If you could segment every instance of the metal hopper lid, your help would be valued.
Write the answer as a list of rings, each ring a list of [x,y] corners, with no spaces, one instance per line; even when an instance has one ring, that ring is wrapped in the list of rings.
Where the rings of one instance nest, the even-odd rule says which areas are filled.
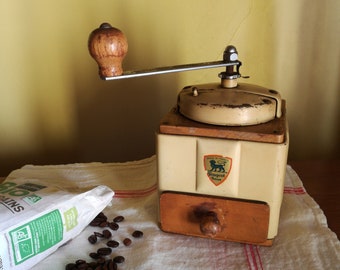
[[[281,99],[280,95],[277,91],[250,84],[243,83],[239,83],[235,88],[225,88],[218,84],[205,84],[185,87],[179,94],[177,105],[181,114],[188,118],[199,122],[216,125],[229,126],[243,126],[259,124],[267,122],[281,116]]]

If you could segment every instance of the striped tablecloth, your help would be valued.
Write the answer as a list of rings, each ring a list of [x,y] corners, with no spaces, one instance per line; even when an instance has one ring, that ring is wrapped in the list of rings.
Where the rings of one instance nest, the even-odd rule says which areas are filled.
[[[123,264],[119,265],[119,269],[300,269],[340,269],[340,243],[335,234],[327,226],[327,220],[319,206],[306,192],[299,177],[291,167],[287,166],[283,201],[280,219],[279,232],[272,247],[268,247],[198,238],[172,234],[161,232],[158,226],[157,215],[158,199],[156,169],[156,159],[154,156],[143,160],[123,163],[94,163],[48,166],[39,166],[27,165],[20,169],[13,171],[8,177],[44,178],[53,181],[57,176],[74,181],[81,179],[107,185],[115,191],[115,196],[111,205],[103,211],[110,219],[120,214],[125,217],[118,231],[114,232],[113,238],[121,243],[125,237],[129,237],[134,230],[140,230],[144,232],[144,237],[140,239],[134,239],[131,245],[127,247],[122,244],[114,250],[112,256],[119,255],[125,256],[126,260]],[[105,241],[92,245],[87,241],[87,237],[99,229],[88,226],[80,235],[38,264],[32,269],[65,269],[65,265],[78,259],[91,260],[88,254],[105,245]]]

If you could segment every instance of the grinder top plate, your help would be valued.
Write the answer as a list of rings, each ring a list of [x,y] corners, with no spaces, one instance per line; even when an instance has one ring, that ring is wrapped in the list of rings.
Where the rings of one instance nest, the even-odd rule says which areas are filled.
[[[160,123],[159,130],[161,134],[193,136],[218,138],[223,139],[242,140],[269,143],[283,143],[287,140],[288,130],[286,118],[285,100],[282,100],[282,114],[280,118],[277,117],[274,119],[265,123],[257,125],[241,126],[226,126],[212,125],[192,120],[178,112],[178,106],[174,107],[170,112],[163,117]]]
[[[277,91],[272,90],[252,84],[240,83],[234,88],[225,88],[216,82],[215,84],[205,84],[185,87],[179,94],[178,99],[178,109],[181,114],[188,118],[199,122],[216,125],[227,126],[245,126],[265,123],[275,118],[281,116],[281,97]]]

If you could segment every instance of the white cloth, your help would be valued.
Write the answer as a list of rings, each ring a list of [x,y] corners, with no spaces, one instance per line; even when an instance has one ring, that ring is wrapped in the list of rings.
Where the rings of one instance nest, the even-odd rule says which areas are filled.
[[[95,163],[60,165],[39,166],[27,165],[20,169],[13,171],[7,178],[21,177],[50,179],[63,178],[70,181],[76,181],[81,178],[107,185],[115,191],[115,196],[112,204],[103,211],[110,219],[122,214],[126,219],[120,224],[119,230],[113,233],[113,238],[121,243],[119,247],[113,250],[112,256],[123,255],[127,260],[118,269],[245,269],[340,269],[340,243],[336,235],[328,228],[326,218],[318,205],[306,192],[299,177],[291,167],[287,166],[283,201],[280,218],[279,231],[272,247],[265,247],[246,244],[236,243],[164,233],[158,228],[157,211],[158,199],[156,169],[156,159],[154,156],[143,160],[123,163]],[[80,235],[38,264],[32,269],[65,269],[65,265],[78,259],[91,260],[88,254],[106,245],[104,240],[92,246],[87,239],[95,230],[101,232],[100,228],[88,226]],[[140,239],[134,239],[130,234],[137,229],[144,232],[144,237]],[[121,242],[126,236],[133,240],[131,246],[125,247]]]

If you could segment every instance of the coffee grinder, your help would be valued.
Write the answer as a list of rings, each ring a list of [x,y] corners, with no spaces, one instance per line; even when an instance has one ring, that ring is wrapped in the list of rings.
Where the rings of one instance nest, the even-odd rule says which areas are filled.
[[[105,22],[90,34],[88,45],[90,54],[98,64],[100,77],[105,80],[110,80],[210,68],[226,68],[218,74],[220,82],[186,86],[179,93],[176,106],[161,120],[156,138],[159,197],[159,222],[161,230],[171,233],[267,246],[271,246],[278,231],[280,209],[282,201],[289,140],[285,103],[277,91],[260,86],[239,82],[241,61],[239,61],[237,49],[233,46],[227,46],[221,61],[165,67],[145,70],[122,72],[122,62],[128,48],[126,37],[120,30]]]

